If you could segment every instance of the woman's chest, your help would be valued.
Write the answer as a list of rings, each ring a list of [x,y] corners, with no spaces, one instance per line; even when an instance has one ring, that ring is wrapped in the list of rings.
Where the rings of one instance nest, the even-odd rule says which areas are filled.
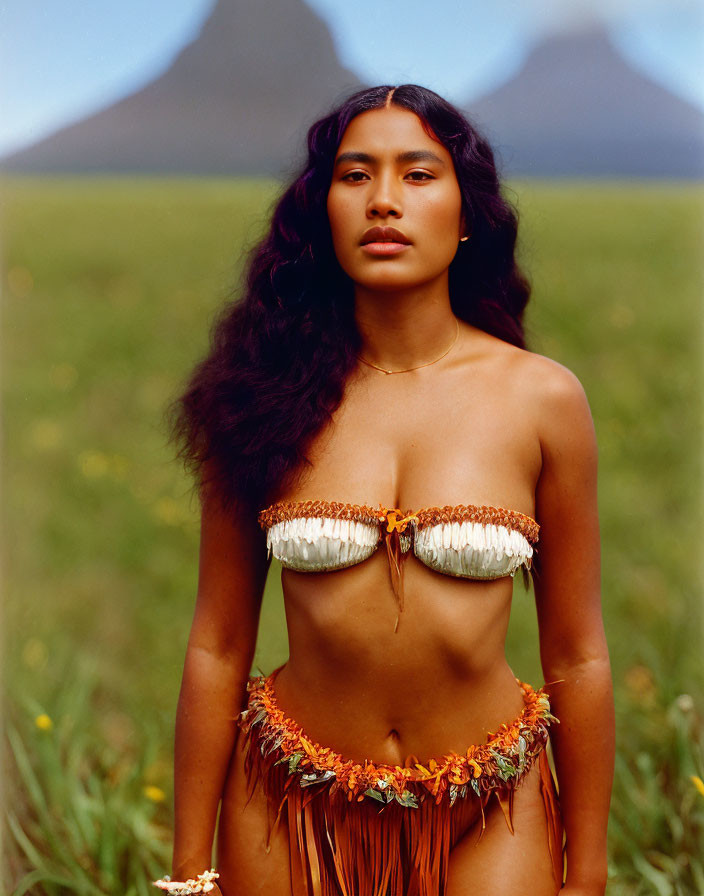
[[[295,484],[277,498],[290,500],[317,499],[412,508],[451,504],[489,504],[514,508],[528,514],[533,514],[535,486],[540,471],[541,455],[536,423],[518,394],[484,387],[475,394],[459,387],[440,392],[430,389],[374,391],[350,389],[328,425],[317,435],[305,452],[311,464],[302,470]]]
[[[331,571],[361,564],[385,546],[392,588],[403,609],[403,566],[412,555],[426,567],[451,576],[474,579],[489,579],[515,575],[522,565],[529,569],[539,527],[533,518],[535,486],[540,462],[539,444],[532,433],[530,417],[515,403],[505,402],[501,409],[460,397],[454,404],[445,400],[434,405],[422,400],[422,394],[398,403],[351,400],[342,404],[332,422],[306,451],[311,464],[288,489],[258,515],[260,524],[267,532],[267,547],[284,566],[304,572]]]

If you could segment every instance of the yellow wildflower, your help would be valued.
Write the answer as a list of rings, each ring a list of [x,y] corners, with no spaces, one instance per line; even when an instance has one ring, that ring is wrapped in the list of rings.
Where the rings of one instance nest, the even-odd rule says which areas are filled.
[[[144,795],[154,803],[163,802],[165,798],[165,794],[163,790],[157,786],[153,785],[146,785],[143,790]]]
[[[691,775],[691,780],[695,786],[700,795],[704,796],[704,782],[700,777],[696,775]]]
[[[52,729],[53,725],[52,719],[46,714],[42,713],[35,718],[35,723],[37,728],[42,731],[48,731]]]

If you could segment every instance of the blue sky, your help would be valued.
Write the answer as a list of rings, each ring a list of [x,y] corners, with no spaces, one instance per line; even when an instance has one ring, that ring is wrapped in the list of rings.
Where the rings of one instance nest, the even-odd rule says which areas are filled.
[[[704,4],[699,0],[490,0],[436,0],[431,4],[423,0],[307,0],[329,24],[342,62],[369,82],[420,82],[456,101],[467,101],[514,75],[531,44],[548,32],[579,27],[596,20],[607,23],[616,44],[636,68],[704,109]],[[0,4],[0,155],[17,149],[137,89],[163,71],[180,48],[194,37],[215,0],[93,0],[12,0]]]

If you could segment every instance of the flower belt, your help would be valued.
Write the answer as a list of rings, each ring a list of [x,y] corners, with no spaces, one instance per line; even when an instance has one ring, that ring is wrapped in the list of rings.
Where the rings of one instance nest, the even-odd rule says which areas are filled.
[[[278,669],[268,676],[250,677],[247,686],[249,696],[247,708],[240,713],[238,722],[251,748],[256,747],[269,765],[275,755],[274,766],[283,766],[302,788],[324,783],[329,786],[330,794],[340,791],[349,801],[370,799],[385,805],[393,801],[409,808],[417,808],[420,802],[431,796],[438,805],[445,797],[451,806],[458,799],[473,794],[482,797],[494,789],[514,789],[547,743],[549,725],[559,721],[551,714],[548,696],[543,689],[534,690],[530,685],[517,680],[523,694],[524,709],[513,722],[502,724],[482,745],[471,745],[464,754],[451,752],[438,759],[430,758],[425,765],[415,760],[411,766],[395,766],[364,761],[360,763],[346,759],[339,753],[310,739],[299,725],[285,715],[277,704],[273,684]]]

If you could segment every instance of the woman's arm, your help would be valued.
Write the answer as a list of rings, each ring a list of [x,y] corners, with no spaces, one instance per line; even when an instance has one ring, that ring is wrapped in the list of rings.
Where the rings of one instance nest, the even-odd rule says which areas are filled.
[[[551,732],[566,838],[567,875],[565,886],[571,893],[604,894],[607,875],[607,825],[614,766],[614,715],[611,671],[601,612],[600,581],[600,544],[597,502],[597,448],[593,424],[586,396],[578,380],[566,369],[554,363],[542,395],[540,433],[543,464],[536,491],[536,512],[541,528],[535,563],[535,584],[542,668],[550,695],[552,711],[561,722]]]
[[[189,638],[177,711],[175,745],[175,823],[172,880],[185,880],[211,868],[212,846],[218,806],[236,735],[236,718],[243,705],[255,647],[262,597],[268,566],[263,535],[251,515],[234,509],[225,511],[213,489],[205,488],[202,502],[201,535],[198,589],[194,618]]]

